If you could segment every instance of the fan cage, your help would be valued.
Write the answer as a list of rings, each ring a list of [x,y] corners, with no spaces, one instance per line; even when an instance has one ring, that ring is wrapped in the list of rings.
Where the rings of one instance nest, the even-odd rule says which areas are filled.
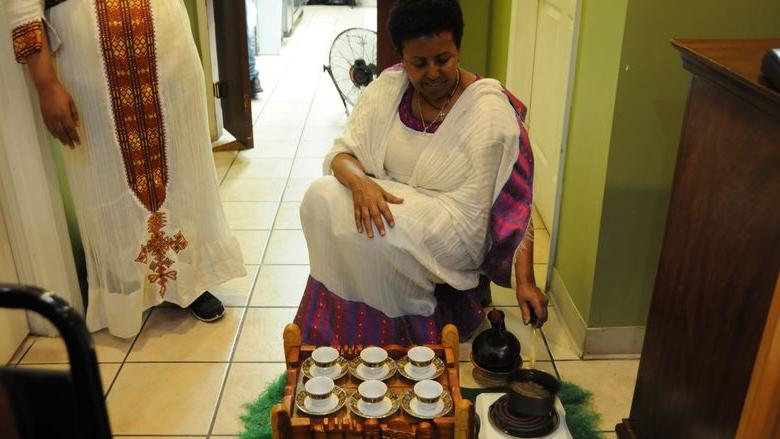
[[[376,32],[372,30],[363,28],[350,28],[338,34],[331,45],[328,57],[328,65],[323,66],[324,70],[328,72],[341,98],[347,112],[353,107],[362,92],[377,76],[377,67]]]

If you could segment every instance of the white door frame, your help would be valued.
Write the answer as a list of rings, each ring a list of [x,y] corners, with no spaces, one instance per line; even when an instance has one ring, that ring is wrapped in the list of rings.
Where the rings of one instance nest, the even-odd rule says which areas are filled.
[[[507,85],[510,89],[513,84],[521,96],[517,96],[524,102],[530,103],[531,83],[533,76],[533,65],[529,66],[519,56],[530,44],[532,59],[535,42],[539,0],[512,0],[512,6],[510,36],[507,70]],[[553,225],[548,225],[551,238],[545,286],[545,290],[549,287],[557,251],[558,233],[560,222],[560,210],[564,179],[564,171],[567,152],[567,148],[577,57],[582,9],[582,0],[576,0],[576,11],[574,19],[574,28],[567,88],[566,103],[561,140],[561,153],[559,162],[558,179],[554,204]],[[532,9],[536,13],[530,14],[521,14],[524,6]],[[528,29],[532,29],[532,37],[523,38],[523,32],[527,32]],[[525,80],[525,84],[520,83]]]
[[[533,60],[535,45],[538,8],[538,0],[513,0],[512,5],[510,23],[510,38],[508,48],[507,70],[506,75],[506,86],[516,97],[526,104],[530,104],[531,90],[534,62],[524,62],[523,55],[528,55]]]
[[[551,238],[547,271],[547,276],[545,287],[549,287],[554,267],[554,263],[557,253],[558,234],[560,222],[560,211],[563,189],[565,164],[568,147],[568,142],[569,126],[571,114],[571,107],[573,96],[580,29],[580,23],[582,11],[582,0],[577,0],[574,27],[573,38],[570,62],[570,67],[566,103],[566,109],[564,118],[561,151],[561,157],[559,161],[559,180],[556,192],[553,224],[549,234]]]

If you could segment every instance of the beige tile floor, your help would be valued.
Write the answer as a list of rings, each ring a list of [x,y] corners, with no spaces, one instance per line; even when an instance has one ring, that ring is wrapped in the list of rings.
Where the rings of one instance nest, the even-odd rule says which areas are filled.
[[[265,92],[254,104],[256,148],[247,152],[215,152],[215,162],[223,203],[230,225],[241,245],[248,275],[211,289],[228,306],[226,317],[213,324],[198,323],[185,311],[171,307],[158,307],[148,314],[142,332],[133,339],[119,340],[103,331],[94,335],[113,430],[118,437],[232,437],[241,432],[240,416],[243,404],[253,399],[283,368],[281,332],[284,325],[292,320],[308,274],[308,257],[297,211],[305,189],[321,172],[321,159],[346,120],[343,108],[331,81],[321,70],[330,42],[339,30],[354,26],[375,27],[374,8],[306,7],[305,16],[292,37],[286,41],[281,56],[258,59]],[[617,422],[628,414],[637,368],[636,360],[581,361],[553,308],[545,331],[562,377],[594,392],[594,408],[604,415],[599,429],[610,433]],[[67,368],[67,355],[60,339],[32,338],[27,339],[12,362],[24,367]],[[522,325],[513,292],[494,286],[494,304],[506,312],[510,329],[517,333],[525,347],[533,343]],[[550,236],[535,212],[536,241],[535,274],[541,287],[546,275]],[[469,361],[462,361],[462,385],[476,386]],[[539,361],[537,367],[551,371],[550,361]],[[536,341],[540,360],[544,347]]]

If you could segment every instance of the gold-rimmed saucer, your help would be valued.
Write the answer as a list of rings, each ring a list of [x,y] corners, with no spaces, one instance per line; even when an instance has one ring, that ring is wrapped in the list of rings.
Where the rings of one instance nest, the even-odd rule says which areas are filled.
[[[389,410],[381,414],[374,414],[364,413],[359,407],[359,403],[361,399],[359,392],[355,391],[347,400],[347,406],[351,412],[363,418],[370,419],[380,419],[385,418],[397,412],[400,407],[400,401],[398,395],[389,390],[385,395],[385,399],[389,399],[391,404]]]
[[[346,375],[349,370],[349,362],[345,358],[340,356],[336,361],[336,364],[331,368],[325,369],[319,368],[311,357],[303,361],[301,365],[301,370],[306,378],[312,378],[320,376],[324,376],[333,379],[334,381],[339,379]],[[321,373],[326,370],[329,373]]]
[[[450,394],[446,391],[442,393],[441,398],[442,404],[443,406],[441,410],[435,413],[418,413],[411,407],[412,401],[416,398],[412,390],[408,390],[401,396],[401,406],[404,410],[407,413],[415,418],[428,420],[447,415],[454,407],[454,403]]]
[[[371,380],[376,380],[385,381],[395,375],[397,368],[395,361],[388,357],[382,364],[387,368],[387,372],[380,376],[362,375],[360,371],[362,363],[360,357],[357,357],[349,362],[349,373],[356,378],[362,381]]]
[[[404,377],[411,380],[418,381],[437,378],[445,372],[446,368],[443,360],[438,357],[434,357],[434,359],[429,367],[430,371],[424,376],[415,376],[406,369],[413,367],[407,355],[398,360],[397,364],[398,372]]]
[[[336,412],[344,406],[348,397],[346,391],[340,387],[334,386],[331,398],[335,399],[336,403],[330,407],[322,410],[317,410],[311,407],[307,407],[306,403],[306,399],[309,394],[305,391],[301,391],[296,395],[295,402],[297,408],[302,412],[309,415],[318,416],[325,416]]]

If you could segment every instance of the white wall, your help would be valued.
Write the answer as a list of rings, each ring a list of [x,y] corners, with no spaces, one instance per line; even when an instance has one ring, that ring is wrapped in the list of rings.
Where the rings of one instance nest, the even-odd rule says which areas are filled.
[[[259,43],[258,53],[262,55],[277,55],[280,53],[282,38],[282,26],[283,0],[258,0],[257,4],[258,12],[258,26],[257,30],[258,34]]]

